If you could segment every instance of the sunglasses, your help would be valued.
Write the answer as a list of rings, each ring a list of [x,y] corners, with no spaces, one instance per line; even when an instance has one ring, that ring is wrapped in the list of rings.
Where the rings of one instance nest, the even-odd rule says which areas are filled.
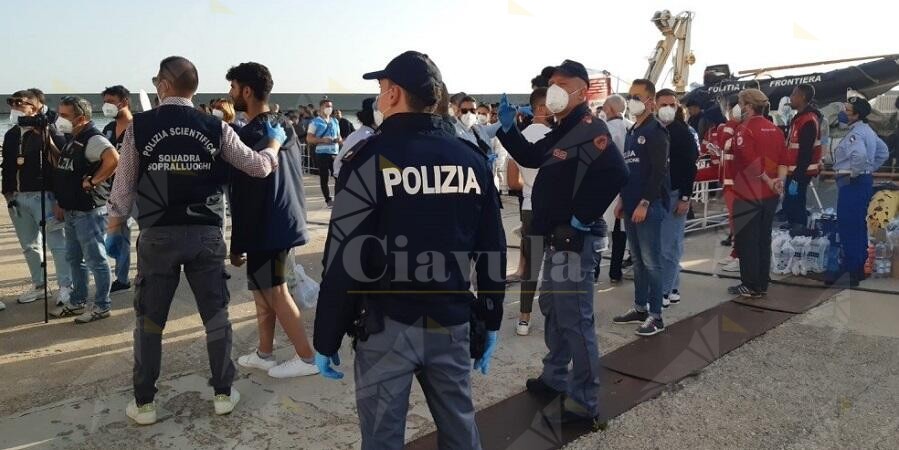
[[[468,108],[470,109],[461,108],[460,111],[461,114],[472,113],[476,113],[477,109],[475,108]]]
[[[16,107],[27,106],[36,107],[36,105],[19,98],[9,98],[6,103],[10,106]]]

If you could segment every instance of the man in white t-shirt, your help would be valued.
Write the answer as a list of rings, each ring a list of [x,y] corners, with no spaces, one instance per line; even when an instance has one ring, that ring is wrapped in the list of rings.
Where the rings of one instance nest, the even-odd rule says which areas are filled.
[[[605,121],[614,142],[619,151],[624,152],[625,138],[628,130],[633,126],[633,122],[623,117],[626,109],[626,101],[621,95],[615,94],[606,99],[602,107],[601,118]],[[614,224],[611,241],[612,249],[610,271],[609,275],[612,282],[620,282],[622,275],[622,265],[626,241],[620,221],[614,216],[614,206],[609,206],[603,217],[607,224]],[[597,279],[599,273],[597,268]]]
[[[517,335],[524,336],[529,335],[529,324],[541,263],[543,259],[543,247],[542,236],[531,236],[532,205],[531,196],[534,183],[539,169],[526,168],[518,166],[523,183],[522,193],[523,199],[521,209],[521,251],[523,264],[521,292],[520,297],[520,318],[516,331]],[[534,113],[533,123],[522,131],[522,135],[531,143],[539,141],[551,130],[550,125],[553,119],[553,115],[547,108],[545,103],[547,88],[537,88],[530,96],[530,105]]]

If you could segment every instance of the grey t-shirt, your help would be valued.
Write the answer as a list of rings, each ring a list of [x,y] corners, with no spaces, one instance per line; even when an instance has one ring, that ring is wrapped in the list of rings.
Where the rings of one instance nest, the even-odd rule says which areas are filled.
[[[103,153],[107,148],[115,148],[108,139],[100,134],[89,139],[85,149],[85,157],[92,163],[100,161]]]

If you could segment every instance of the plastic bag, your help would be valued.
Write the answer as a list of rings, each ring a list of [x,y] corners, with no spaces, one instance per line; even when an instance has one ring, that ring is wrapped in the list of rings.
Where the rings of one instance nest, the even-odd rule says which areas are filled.
[[[288,282],[291,294],[298,307],[305,310],[316,308],[320,287],[319,283],[307,275],[302,265],[298,264],[294,264],[293,275],[293,279]]]

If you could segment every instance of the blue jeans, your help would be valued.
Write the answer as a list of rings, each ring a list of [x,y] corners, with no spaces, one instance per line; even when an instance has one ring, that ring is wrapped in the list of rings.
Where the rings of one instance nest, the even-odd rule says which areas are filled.
[[[671,212],[657,201],[650,204],[644,222],[637,224],[631,221],[631,216],[625,212],[625,224],[627,237],[632,256],[635,288],[635,310],[642,312],[647,311],[647,303],[650,315],[661,319],[663,290],[663,279],[665,275],[662,251],[662,232],[665,215]]]
[[[538,300],[541,311],[545,317],[545,342],[549,351],[542,361],[544,365],[541,380],[558,391],[565,392],[573,400],[595,415],[600,411],[598,405],[600,356],[595,329],[593,270],[594,243],[600,238],[585,232],[584,246],[579,253],[558,251],[547,247],[544,259],[540,294]]]
[[[74,291],[70,301],[72,305],[83,305],[86,301],[88,290],[88,269],[93,274],[96,290],[94,304],[101,310],[108,309],[111,305],[109,293],[111,283],[110,278],[110,269],[105,248],[105,236],[107,220],[104,206],[90,211],[65,211],[65,226],[67,241],[67,256],[73,271]]]
[[[128,284],[129,281],[131,243],[131,230],[129,224],[132,218],[128,218],[122,225],[120,235],[122,239],[122,243],[118,248],[118,252],[110,255],[116,261],[115,272],[116,281],[122,284]]]
[[[662,226],[662,238],[665,243],[661,248],[664,270],[662,292],[666,295],[679,288],[680,263],[684,250],[684,238],[686,222],[686,214],[682,215],[675,215],[676,206],[680,200],[680,196],[679,191],[672,191],[670,195],[670,211],[664,212],[665,216]]]
[[[23,250],[33,283],[35,287],[43,286],[43,272],[41,266],[43,259],[40,222],[41,218],[41,197],[40,192],[23,192],[15,194],[14,199],[18,206],[8,209],[18,239]],[[57,282],[59,287],[72,287],[72,271],[66,256],[66,238],[63,224],[56,220],[53,211],[55,200],[51,193],[46,193],[44,202],[47,221],[47,246],[53,256],[56,269]]]

